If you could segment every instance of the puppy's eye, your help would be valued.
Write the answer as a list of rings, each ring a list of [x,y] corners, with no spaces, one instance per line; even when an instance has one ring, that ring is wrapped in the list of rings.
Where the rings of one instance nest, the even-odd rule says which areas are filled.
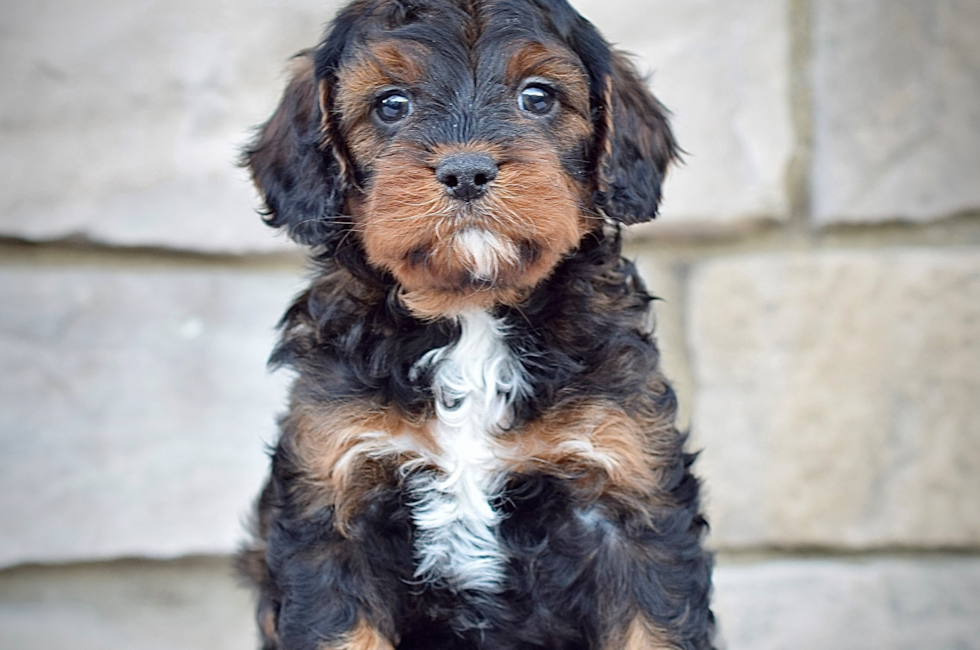
[[[540,85],[530,85],[523,89],[518,98],[518,104],[521,109],[534,115],[542,116],[551,112],[555,104],[556,100],[554,91],[547,87]]]
[[[410,114],[412,106],[409,98],[399,92],[395,92],[385,95],[377,100],[375,106],[375,112],[382,121],[388,123],[393,123],[401,120],[405,118]]]

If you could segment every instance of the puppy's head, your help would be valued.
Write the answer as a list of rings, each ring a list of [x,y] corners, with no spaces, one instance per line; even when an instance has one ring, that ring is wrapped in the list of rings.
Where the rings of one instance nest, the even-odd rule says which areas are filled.
[[[403,300],[421,315],[448,315],[468,308],[516,302],[606,217],[625,224],[650,220],[657,212],[664,173],[677,151],[663,111],[624,56],[612,51],[595,29],[563,0],[358,0],[339,13],[320,47],[296,57],[294,75],[277,110],[247,153],[247,162],[266,204],[268,224],[286,228],[295,240],[331,251],[342,243],[361,246],[370,265],[393,276],[403,288]]]

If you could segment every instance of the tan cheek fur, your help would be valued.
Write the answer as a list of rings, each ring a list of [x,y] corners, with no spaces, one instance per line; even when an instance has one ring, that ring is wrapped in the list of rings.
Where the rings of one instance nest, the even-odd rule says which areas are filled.
[[[405,301],[422,313],[433,309],[435,315],[448,315],[465,309],[518,299],[550,273],[563,256],[576,247],[591,225],[582,208],[585,191],[566,176],[556,155],[544,142],[529,142],[517,151],[477,143],[438,150],[430,154],[406,147],[391,149],[376,161],[372,183],[363,202],[357,205],[355,216],[371,264],[390,271],[405,288]],[[503,162],[485,197],[469,206],[450,199],[433,173],[435,162],[448,153],[459,151],[482,151]],[[502,260],[490,286],[472,286],[465,255],[455,235],[470,227],[492,234],[511,251],[525,251],[525,255]]]

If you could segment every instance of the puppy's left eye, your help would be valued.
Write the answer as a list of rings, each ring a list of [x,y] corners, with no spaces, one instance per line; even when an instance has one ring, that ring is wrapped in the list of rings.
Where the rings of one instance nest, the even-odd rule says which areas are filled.
[[[411,110],[411,100],[401,93],[396,92],[385,95],[377,100],[375,106],[375,112],[382,121],[388,123],[393,123],[402,120],[410,114]]]
[[[551,112],[556,102],[555,94],[553,90],[543,85],[530,85],[522,90],[518,98],[518,104],[521,110],[525,111],[534,115],[542,116]]]

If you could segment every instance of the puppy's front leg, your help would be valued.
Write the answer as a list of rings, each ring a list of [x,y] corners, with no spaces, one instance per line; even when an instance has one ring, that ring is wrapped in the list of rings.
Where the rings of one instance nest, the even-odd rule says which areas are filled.
[[[607,591],[604,650],[712,650],[713,618],[707,606],[710,590],[711,555],[701,550],[699,540],[705,524],[694,509],[677,503],[674,507],[652,509],[649,519],[625,518],[614,527],[614,532],[605,540],[597,562],[597,575],[620,586],[615,591]],[[682,481],[690,484],[695,480],[688,474]]]
[[[383,495],[372,509],[354,519],[348,536],[340,535],[329,521],[334,514],[328,510],[315,517],[282,517],[270,527],[268,562],[270,572],[281,594],[275,626],[279,650],[393,650],[398,640],[396,622],[405,597],[406,581],[397,558],[412,551],[404,544],[409,538],[407,529],[383,510]],[[372,534],[362,534],[371,528]]]

